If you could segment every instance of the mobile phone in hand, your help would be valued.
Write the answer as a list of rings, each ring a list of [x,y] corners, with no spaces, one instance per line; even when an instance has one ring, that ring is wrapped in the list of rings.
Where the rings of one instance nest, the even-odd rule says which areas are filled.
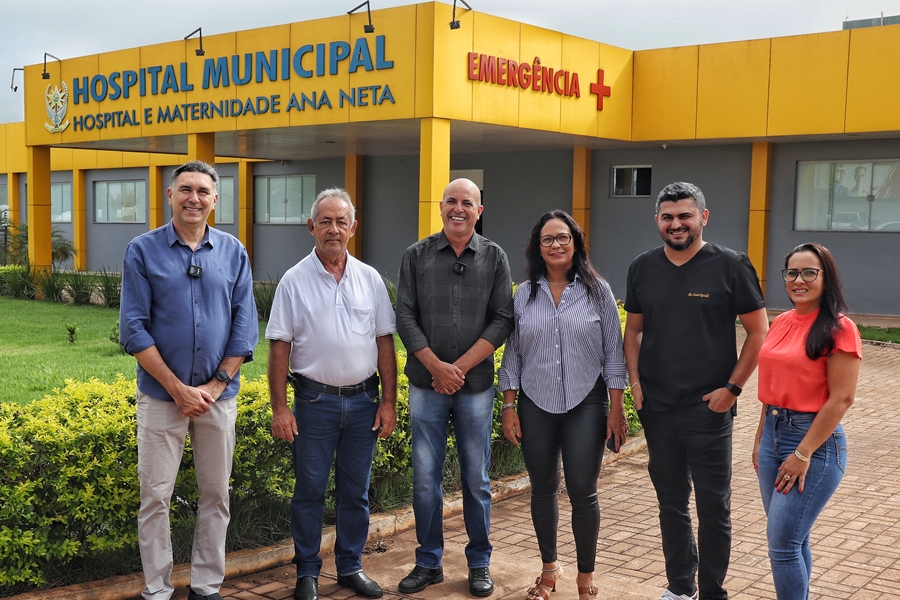
[[[616,448],[615,439],[615,435],[610,435],[606,442],[606,447],[614,453],[618,453],[619,452]]]

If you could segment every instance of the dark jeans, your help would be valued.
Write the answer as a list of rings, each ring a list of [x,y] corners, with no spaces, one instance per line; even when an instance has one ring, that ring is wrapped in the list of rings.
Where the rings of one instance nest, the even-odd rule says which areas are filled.
[[[301,389],[295,395],[294,411],[299,431],[292,445],[296,480],[291,506],[291,526],[294,543],[297,575],[318,577],[322,562],[319,556],[326,488],[333,457],[335,462],[336,512],[335,564],[339,575],[349,575],[362,571],[361,554],[368,535],[369,518],[368,487],[377,434],[372,428],[379,404],[377,388],[348,398]]]
[[[569,412],[557,414],[547,412],[536,406],[524,392],[519,392],[518,412],[522,431],[522,452],[531,483],[531,510],[533,523],[543,563],[549,563],[557,560],[557,535],[559,512],[557,496],[560,483],[560,460],[561,456],[572,513],[572,528],[575,540],[578,571],[582,573],[592,573],[594,569],[600,517],[597,495],[597,480],[600,472],[606,432],[607,394],[605,386],[598,385],[584,400]]]
[[[733,416],[731,411],[717,413],[709,409],[705,402],[696,402],[664,411],[640,410],[639,415],[644,428],[649,454],[649,473],[655,488],[660,508],[660,524],[669,590],[676,594],[692,595],[695,590],[694,578],[696,574],[701,600],[728,599],[727,591],[722,587],[729,564],[731,544],[731,519],[730,514]],[[698,521],[699,552],[694,538],[688,506],[693,481]]]

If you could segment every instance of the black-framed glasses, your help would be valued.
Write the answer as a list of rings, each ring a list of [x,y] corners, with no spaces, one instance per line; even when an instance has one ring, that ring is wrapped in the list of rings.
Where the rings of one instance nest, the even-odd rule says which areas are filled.
[[[785,269],[781,271],[783,278],[785,282],[794,282],[800,276],[804,282],[811,282],[816,280],[821,269],[813,268],[806,268],[801,270],[795,269]]]
[[[544,236],[540,238],[540,245],[544,247],[548,247],[552,246],[553,242],[556,241],[562,246],[568,245],[573,239],[572,235],[568,233],[561,233],[556,236]]]

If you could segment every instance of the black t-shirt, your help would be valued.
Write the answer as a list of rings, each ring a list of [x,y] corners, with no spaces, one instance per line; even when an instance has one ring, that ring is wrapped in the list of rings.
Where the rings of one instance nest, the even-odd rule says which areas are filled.
[[[706,243],[691,260],[680,266],[674,265],[665,255],[663,246],[639,255],[629,267],[625,305],[626,312],[643,314],[643,333],[639,358],[639,372],[645,407],[655,411],[668,409],[680,404],[699,401],[703,395],[726,384],[737,361],[735,321],[738,315],[749,313],[764,307],[764,301],[755,269],[746,255],[712,243]]]

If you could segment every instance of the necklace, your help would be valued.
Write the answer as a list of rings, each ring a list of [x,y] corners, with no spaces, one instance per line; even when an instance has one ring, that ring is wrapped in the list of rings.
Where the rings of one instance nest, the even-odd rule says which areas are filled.
[[[552,282],[548,281],[546,282],[550,285],[563,286],[568,285],[572,282],[567,281],[563,282]]]

